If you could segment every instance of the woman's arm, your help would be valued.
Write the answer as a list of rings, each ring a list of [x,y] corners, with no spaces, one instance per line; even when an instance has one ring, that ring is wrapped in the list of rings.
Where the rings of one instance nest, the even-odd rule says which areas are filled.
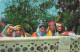
[[[49,25],[46,31],[47,34],[49,31]]]
[[[59,34],[59,36],[70,36],[67,34]]]

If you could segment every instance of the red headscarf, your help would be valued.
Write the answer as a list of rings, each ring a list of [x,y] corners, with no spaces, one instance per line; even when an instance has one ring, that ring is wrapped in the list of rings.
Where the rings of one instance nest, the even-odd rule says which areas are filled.
[[[22,26],[18,26],[21,27],[23,34],[24,38],[25,37],[25,33],[23,27]]]
[[[48,26],[51,24],[56,24],[54,20],[51,20],[48,24]]]

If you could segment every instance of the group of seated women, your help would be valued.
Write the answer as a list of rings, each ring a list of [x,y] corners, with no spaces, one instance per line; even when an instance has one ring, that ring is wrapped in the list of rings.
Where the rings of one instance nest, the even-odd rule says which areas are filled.
[[[53,20],[52,20],[48,23],[48,27],[46,28],[45,24],[39,24],[36,30],[31,36],[33,37],[37,37],[48,36],[72,36],[73,38],[77,38],[73,36],[75,36],[75,33],[72,31],[65,31],[65,26],[61,23],[59,23],[61,22],[57,23]],[[30,34],[25,32],[22,26],[20,25],[13,26],[12,24],[7,24],[3,30],[1,34],[0,32],[0,37],[25,37],[30,36],[30,35]]]

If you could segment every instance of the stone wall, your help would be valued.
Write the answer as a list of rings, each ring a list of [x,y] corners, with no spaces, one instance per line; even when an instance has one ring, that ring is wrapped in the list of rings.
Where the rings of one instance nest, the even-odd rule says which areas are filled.
[[[67,36],[61,36],[47,37],[26,37],[16,38],[4,37],[0,38],[0,52],[80,52],[80,37],[78,34],[77,38],[78,36],[78,40],[74,40]]]

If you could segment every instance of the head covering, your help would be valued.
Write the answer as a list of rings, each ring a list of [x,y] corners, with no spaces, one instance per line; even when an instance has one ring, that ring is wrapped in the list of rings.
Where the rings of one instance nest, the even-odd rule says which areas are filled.
[[[60,22],[58,23],[56,23],[56,27],[58,26],[62,26],[64,25]]]
[[[46,36],[46,30],[45,28],[45,32],[43,33],[40,32],[40,27],[44,26],[46,29],[45,25],[43,24],[39,24],[37,29],[36,32],[40,38],[40,36]]]
[[[5,35],[6,31],[8,27],[13,28],[12,25],[13,24],[7,24],[3,30],[1,34],[1,35]]]
[[[54,20],[51,20],[48,24],[48,26],[51,24],[56,24]]]
[[[39,27],[44,26],[45,28],[45,25],[43,24],[39,24],[38,27],[41,28]]]
[[[13,28],[12,24],[7,24],[3,30],[1,34],[1,35],[5,35],[7,28]]]
[[[65,26],[60,22],[58,23],[56,23],[56,27],[57,27],[61,26],[64,32],[65,30]]]
[[[25,33],[23,27],[20,25],[16,25],[15,27],[14,25],[14,30],[19,29],[21,29],[23,33],[23,36],[25,36]]]

